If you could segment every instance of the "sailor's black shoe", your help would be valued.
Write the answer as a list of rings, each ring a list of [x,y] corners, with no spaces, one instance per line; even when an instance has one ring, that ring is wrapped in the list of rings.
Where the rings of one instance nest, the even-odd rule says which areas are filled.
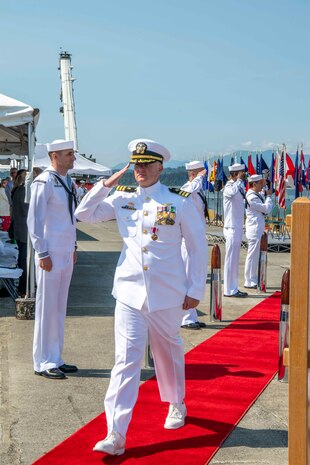
[[[180,326],[184,329],[195,330],[200,330],[200,326],[199,322],[196,322],[187,324]]]
[[[67,379],[67,378],[64,373],[57,368],[50,368],[52,369],[48,369],[41,372],[35,371],[35,375],[41,376],[50,379]]]
[[[248,296],[248,293],[247,292],[243,292],[238,290],[235,294],[231,295],[224,295],[224,297],[231,297],[244,298]]]
[[[78,371],[78,370],[77,366],[73,365],[64,364],[59,367],[59,370],[64,373],[73,373]]]

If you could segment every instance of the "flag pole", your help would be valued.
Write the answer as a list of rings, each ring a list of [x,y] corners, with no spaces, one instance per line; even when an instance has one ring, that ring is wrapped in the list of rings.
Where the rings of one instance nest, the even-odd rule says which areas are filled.
[[[209,203],[210,197],[210,187],[209,183],[210,175],[210,164],[209,162],[210,158],[210,154],[207,158],[208,173],[207,176],[207,199],[208,205],[210,205],[210,201]]]

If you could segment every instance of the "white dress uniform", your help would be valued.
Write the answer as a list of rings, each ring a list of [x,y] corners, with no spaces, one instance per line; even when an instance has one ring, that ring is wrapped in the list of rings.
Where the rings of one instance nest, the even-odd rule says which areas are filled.
[[[191,181],[186,182],[181,189],[186,192],[191,193],[191,197],[194,204],[198,212],[202,222],[203,227],[204,227],[206,231],[206,221],[204,213],[205,206],[203,200],[198,194],[199,191],[203,196],[204,194],[202,186],[203,182],[203,176],[198,175]],[[183,312],[182,326],[198,322],[198,316],[196,307]],[[183,239],[181,250],[183,259],[185,264],[186,272],[188,273],[189,256],[185,245],[185,241]],[[205,237],[206,245],[206,256],[205,258],[206,262],[205,266],[207,271],[208,257],[208,243]],[[187,279],[190,279],[189,275]]]
[[[182,403],[185,394],[184,353],[180,332],[183,302],[186,295],[199,300],[203,297],[205,289],[205,229],[190,198],[185,198],[188,194],[178,195],[159,182],[149,187],[128,188],[120,185],[111,196],[107,197],[110,191],[100,182],[84,197],[76,211],[76,216],[79,220],[92,223],[116,219],[124,244],[116,269],[112,294],[117,301],[115,312],[115,365],[112,371],[110,384],[105,399],[105,406],[108,428],[108,432],[115,431],[125,437],[137,397],[140,379],[140,373],[148,332],[153,356],[161,400],[172,403]],[[181,254],[181,245],[183,238],[192,260],[189,265],[192,278],[190,285],[187,280],[184,263]]]
[[[240,179],[235,182],[233,180],[229,180],[226,184],[223,190],[223,201],[224,223],[223,233],[226,241],[225,248],[224,281],[224,295],[231,296],[238,292],[238,278],[240,251],[243,233],[244,213],[244,199],[241,190],[243,193],[243,183]]]
[[[265,214],[269,214],[272,209],[273,203],[271,197],[267,196],[265,200],[262,194],[257,193],[251,189],[249,189],[246,195],[247,202],[246,215],[246,236],[248,240],[248,250],[245,265],[245,287],[252,287],[258,285],[258,267],[260,248],[260,240],[265,228]]]
[[[35,323],[33,348],[34,370],[40,372],[53,368],[57,368],[65,363],[61,357],[64,341],[64,324],[66,313],[68,292],[73,269],[73,255],[76,243],[76,221],[74,215],[74,204],[72,204],[72,218],[69,211],[69,201],[68,194],[56,176],[58,175],[71,191],[71,177],[59,175],[51,165],[35,179],[31,186],[31,194],[27,224],[29,233],[35,252],[37,290],[36,294]],[[50,256],[53,266],[50,272],[42,270],[39,266],[39,260]]]

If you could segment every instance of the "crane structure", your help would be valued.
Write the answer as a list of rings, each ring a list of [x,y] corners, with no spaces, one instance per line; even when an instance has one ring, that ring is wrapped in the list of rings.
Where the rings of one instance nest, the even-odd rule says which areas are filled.
[[[64,120],[65,140],[74,140],[74,148],[77,152],[78,148],[77,131],[75,109],[73,86],[74,78],[72,77],[71,54],[65,51],[61,51],[59,55],[59,65],[61,84],[61,89],[60,98],[62,105],[60,108],[60,112],[63,114]]]

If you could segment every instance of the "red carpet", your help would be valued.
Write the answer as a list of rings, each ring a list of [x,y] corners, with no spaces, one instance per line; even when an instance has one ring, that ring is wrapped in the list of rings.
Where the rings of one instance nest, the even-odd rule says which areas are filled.
[[[92,452],[92,446],[106,435],[105,415],[101,414],[52,450],[35,462],[35,465],[90,465],[94,464],[157,465],[206,465],[243,416],[274,376],[278,368],[278,326],[280,307],[280,294],[276,293],[260,303],[243,316],[191,351],[186,356],[186,380],[188,414],[185,427],[178,430],[165,430],[163,426],[168,406],[160,402],[157,385],[153,378],[142,385],[127,438],[126,451],[123,456],[114,457]]]

